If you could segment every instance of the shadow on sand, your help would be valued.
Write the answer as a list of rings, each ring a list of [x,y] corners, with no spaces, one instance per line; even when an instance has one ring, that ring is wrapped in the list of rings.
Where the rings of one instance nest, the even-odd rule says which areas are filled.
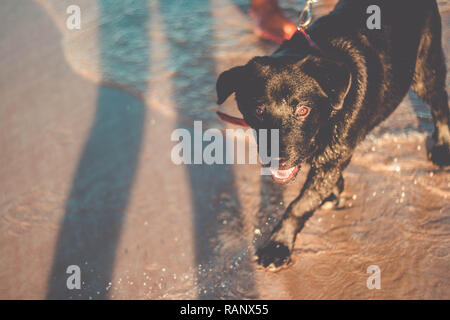
[[[144,103],[119,90],[99,86],[95,119],[81,155],[67,202],[64,216],[60,229],[50,277],[48,281],[47,299],[105,299],[108,295],[107,288],[112,276],[115,255],[128,202],[136,171],[143,133],[146,109]],[[141,49],[139,65],[133,67],[148,71],[149,56],[148,33],[148,10],[146,1],[134,1],[135,8],[132,15],[123,15],[127,8],[127,1],[122,2],[98,0],[99,24],[99,45],[102,73],[129,73],[134,70],[124,70],[120,61],[115,61],[110,50],[122,50],[134,47],[138,43]],[[81,269],[82,279],[81,290],[68,290],[66,284],[67,279],[66,268],[71,265],[78,265]],[[120,39],[114,39],[125,29],[129,28],[130,24],[134,28]],[[121,19],[110,19],[118,15]]]
[[[243,238],[241,234],[244,228],[239,199],[236,193],[235,177],[231,165],[188,165],[186,168],[189,174],[189,183],[192,196],[193,220],[195,239],[195,260],[198,267],[197,280],[197,293],[199,299],[238,298],[254,296],[253,270],[249,260],[248,244]],[[188,53],[192,59],[183,65],[178,65],[177,76],[174,80],[176,108],[180,110],[187,107],[179,104],[184,101],[183,97],[190,95],[199,78],[203,77],[202,82],[206,81],[211,89],[210,94],[215,94],[216,68],[212,53],[213,47],[213,23],[211,2],[202,0],[192,0],[181,3],[173,1],[159,1],[160,13],[164,22],[164,26],[170,45],[169,63],[174,64],[179,63],[179,58]],[[180,20],[185,22],[182,30],[174,29],[181,18],[176,16],[180,8],[190,16]],[[210,101],[204,97],[200,97],[199,101],[195,101],[204,112],[210,107]],[[177,126],[186,128],[194,136],[193,129],[182,123],[181,116]],[[231,225],[224,225],[224,221],[229,221]],[[180,38],[186,42],[180,45]],[[186,86],[186,78],[191,85]],[[238,263],[233,268],[232,263]]]

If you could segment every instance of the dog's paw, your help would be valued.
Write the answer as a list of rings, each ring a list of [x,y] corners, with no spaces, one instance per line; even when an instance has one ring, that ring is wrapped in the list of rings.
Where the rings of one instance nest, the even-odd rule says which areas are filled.
[[[450,149],[449,145],[444,143],[445,144],[435,144],[431,149],[429,156],[430,160],[435,164],[441,167],[448,166],[450,165]]]
[[[292,262],[290,249],[285,245],[279,242],[272,240],[267,243],[261,248],[257,250],[256,254],[258,263],[265,268],[268,268],[269,271],[277,271],[284,267],[288,266]]]

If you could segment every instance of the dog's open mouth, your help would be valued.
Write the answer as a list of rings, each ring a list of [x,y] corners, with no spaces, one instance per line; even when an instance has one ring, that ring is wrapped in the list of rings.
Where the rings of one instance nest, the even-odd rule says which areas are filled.
[[[275,168],[270,168],[273,180],[277,183],[284,184],[285,184],[291,181],[297,174],[299,170],[299,165],[283,170]]]

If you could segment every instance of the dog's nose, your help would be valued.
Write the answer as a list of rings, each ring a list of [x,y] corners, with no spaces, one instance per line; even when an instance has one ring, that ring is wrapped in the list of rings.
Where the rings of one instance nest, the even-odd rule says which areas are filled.
[[[275,161],[278,161],[279,167],[281,168],[285,166],[288,160],[287,159],[282,157],[277,157],[279,158],[274,158]]]
[[[287,159],[282,158],[282,160],[281,158],[279,162],[280,166],[284,166],[287,162]]]

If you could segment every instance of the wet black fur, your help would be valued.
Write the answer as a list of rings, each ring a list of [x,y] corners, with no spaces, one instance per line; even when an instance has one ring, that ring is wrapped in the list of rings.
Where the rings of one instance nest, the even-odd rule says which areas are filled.
[[[265,245],[257,250],[258,262],[264,266],[281,266],[289,261],[296,235],[306,220],[327,198],[338,197],[343,188],[342,172],[348,164],[355,148],[371,130],[392,113],[411,88],[430,106],[435,127],[433,135],[434,145],[430,152],[430,159],[439,166],[450,165],[450,145],[448,97],[445,89],[446,67],[441,41],[441,20],[435,0],[341,0],[330,14],[319,19],[308,29],[309,36],[321,47],[321,52],[309,46],[304,37],[298,34],[284,43],[272,56],[255,57],[244,66],[235,67],[221,74],[217,82],[218,104],[223,103],[233,92],[245,120],[254,128],[280,129],[280,156],[287,159],[286,168],[305,162],[310,163],[311,167],[307,180],[298,198],[290,204],[283,218]],[[368,6],[374,4],[381,8],[381,30],[369,30],[366,25]],[[307,105],[312,109],[310,115],[304,120],[297,119],[293,113],[297,104]],[[263,106],[265,110],[262,116],[255,114],[256,106]]]

